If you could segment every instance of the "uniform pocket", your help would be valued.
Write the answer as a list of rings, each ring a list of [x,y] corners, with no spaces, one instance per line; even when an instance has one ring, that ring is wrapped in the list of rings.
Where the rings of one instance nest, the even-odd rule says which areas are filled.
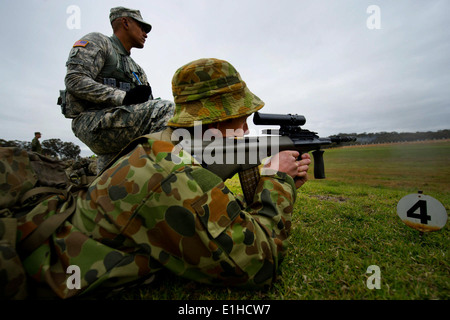
[[[117,107],[113,109],[106,109],[99,120],[98,129],[107,129],[122,128],[132,127],[134,122],[132,118],[132,113],[127,108],[123,107]]]
[[[214,187],[209,191],[205,193],[196,201],[191,205],[197,214],[199,219],[208,232],[213,238],[217,238],[234,220],[238,216],[241,211],[241,209],[239,205],[223,182]]]

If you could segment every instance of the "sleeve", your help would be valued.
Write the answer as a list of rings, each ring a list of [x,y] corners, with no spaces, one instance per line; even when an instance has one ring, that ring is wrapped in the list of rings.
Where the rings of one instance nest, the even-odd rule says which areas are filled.
[[[237,246],[232,254],[237,263],[243,270],[249,274],[251,282],[257,285],[265,284],[269,284],[276,279],[277,272],[284,258],[289,243],[288,240],[291,228],[292,215],[296,194],[296,188],[293,179],[282,171],[272,175],[262,175],[256,190],[253,203],[244,210],[239,216],[230,226],[230,231],[233,237],[235,231],[242,227],[247,226],[244,235],[247,236],[252,227],[254,230],[254,241],[252,245],[247,245],[244,240],[241,247]],[[257,253],[251,255],[252,249],[257,249]]]
[[[222,278],[223,274],[219,276],[227,285],[230,281],[236,281],[245,286],[258,287],[271,284],[275,279],[284,256],[288,245],[288,238],[291,226],[291,217],[296,194],[296,189],[293,179],[285,173],[278,172],[271,175],[262,175],[256,190],[253,203],[246,208],[241,207],[240,203],[224,184],[220,183],[205,194],[196,202],[191,205],[200,220],[207,230],[214,245],[210,244],[210,248],[216,246],[223,251],[221,266],[229,273],[228,279]],[[210,184],[212,180],[212,176],[208,180]]]
[[[116,106],[121,105],[125,96],[126,92],[100,83],[95,80],[103,67],[109,50],[113,50],[111,45],[108,41],[107,37],[97,33],[93,33],[85,36],[83,39],[76,42],[70,52],[68,60],[66,64],[67,68],[67,73],[65,79],[65,84],[68,91],[76,97],[95,103],[102,104],[107,104]]]

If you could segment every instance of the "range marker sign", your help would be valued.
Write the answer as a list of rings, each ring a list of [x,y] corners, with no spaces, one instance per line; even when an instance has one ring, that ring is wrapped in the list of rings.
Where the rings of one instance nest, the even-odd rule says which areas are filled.
[[[408,226],[422,232],[426,232],[437,231],[443,228],[446,224],[448,216],[446,209],[439,201],[432,197],[421,193],[416,194],[411,194],[404,197],[398,202],[397,209],[397,213],[401,220]]]

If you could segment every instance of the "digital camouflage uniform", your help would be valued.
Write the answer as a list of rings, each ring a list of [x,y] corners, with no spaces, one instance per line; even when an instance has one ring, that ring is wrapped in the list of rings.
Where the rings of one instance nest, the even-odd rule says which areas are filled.
[[[131,105],[122,105],[126,92],[138,85],[149,85],[147,77],[144,71],[131,57],[118,38],[114,35],[108,37],[100,33],[89,33],[74,44],[71,50],[66,64],[67,72],[65,79],[66,88],[65,105],[63,112],[67,118],[72,118],[72,129],[76,136],[98,155],[98,164],[99,170],[105,166],[107,162],[134,138],[144,134],[163,130],[167,122],[173,115],[173,102],[165,100],[153,100],[152,96],[148,102]],[[139,11],[119,7],[111,9],[110,21],[122,16],[130,16],[141,22],[143,21]],[[147,30],[150,31],[151,26],[147,24]]]
[[[171,141],[173,129],[141,137],[131,143],[93,183],[78,196],[76,212],[52,237],[24,260],[24,266],[28,274],[38,281],[48,283],[60,297],[68,297],[102,287],[118,286],[149,278],[161,269],[167,269],[182,277],[209,284],[258,288],[272,283],[285,253],[291,226],[291,216],[296,195],[296,190],[293,179],[285,173],[262,174],[252,203],[245,204],[236,198],[219,177],[201,166],[191,155],[184,151],[173,153],[174,145]],[[190,107],[180,101],[177,106],[177,113],[170,123],[175,124],[182,119],[208,117],[224,106],[228,114],[232,116],[249,114],[262,107],[264,103],[249,91],[234,68],[225,61],[205,58],[178,70],[174,77],[173,88],[175,96],[185,95],[185,101],[196,101],[195,94],[203,86],[192,87],[199,83],[207,84],[209,91],[217,90],[227,95],[227,99],[217,99],[204,91],[201,99],[217,102],[198,106],[197,115],[188,111]],[[59,197],[53,197],[36,208],[19,223],[20,239],[24,238],[36,227],[36,223],[64,209],[68,204]],[[81,273],[81,289],[68,289],[66,269],[71,265],[79,266]],[[216,121],[220,121],[222,114],[217,113]],[[228,77],[231,82],[223,81]]]

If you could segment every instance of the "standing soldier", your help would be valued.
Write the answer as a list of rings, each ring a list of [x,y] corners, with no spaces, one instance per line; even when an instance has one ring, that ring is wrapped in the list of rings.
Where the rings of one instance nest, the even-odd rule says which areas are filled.
[[[143,20],[139,10],[134,10],[122,7],[111,8],[110,19],[114,35],[108,37],[100,33],[90,33],[74,43],[66,63],[67,71],[65,79],[66,91],[62,91],[60,102],[64,116],[72,119],[72,129],[74,134],[94,152],[98,155],[98,171],[102,170],[107,163],[126,145],[134,138],[145,134],[162,130],[173,113],[174,106],[172,102],[164,100],[154,100],[151,88],[144,70],[130,57],[131,48],[143,48],[148,34],[153,26]]]
[[[41,133],[39,132],[34,132],[35,136],[32,140],[31,145],[31,149],[33,152],[42,153],[42,148],[40,143],[39,140],[41,137]]]

